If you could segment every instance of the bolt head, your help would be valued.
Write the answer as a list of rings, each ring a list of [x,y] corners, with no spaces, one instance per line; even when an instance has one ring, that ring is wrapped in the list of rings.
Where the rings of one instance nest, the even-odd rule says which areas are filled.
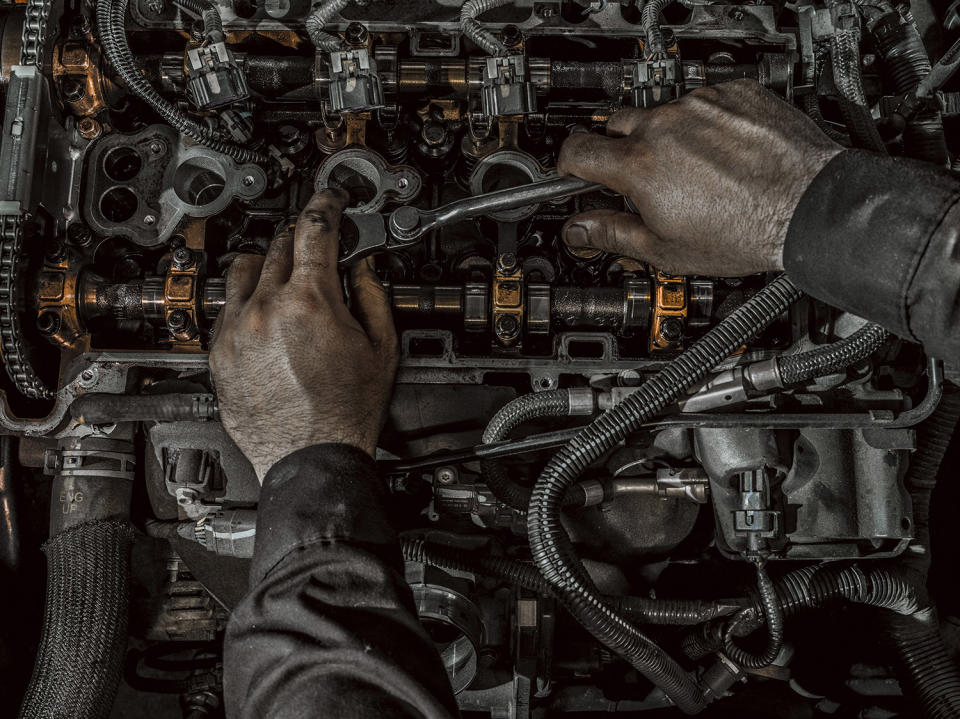
[[[517,267],[518,263],[518,259],[515,253],[507,252],[499,256],[497,262],[498,269],[502,272],[507,273],[513,272]]]
[[[93,140],[99,137],[102,132],[102,128],[100,124],[92,118],[86,117],[80,120],[77,125],[77,130],[82,137],[88,140]]]
[[[172,261],[174,267],[179,270],[185,270],[190,268],[194,263],[194,257],[192,252],[186,247],[180,247],[173,252]]]
[[[255,177],[252,175],[247,175],[242,178],[241,183],[244,187],[250,187],[254,185],[256,181]]]
[[[86,388],[90,388],[96,384],[99,376],[99,372],[96,367],[90,367],[83,370],[80,374],[78,382],[81,387]]]
[[[368,32],[366,27],[360,23],[356,22],[351,22],[347,27],[345,31],[344,36],[347,42],[352,45],[361,45],[367,42]]]
[[[187,327],[190,319],[186,311],[182,310],[174,310],[168,315],[167,322],[169,328],[175,332],[181,331]]]
[[[143,221],[144,224],[150,226],[154,225],[156,222],[156,218],[153,214],[148,214],[144,216]]]
[[[515,315],[501,315],[496,322],[496,332],[498,337],[504,340],[514,339],[519,335],[520,325],[519,321]]]
[[[436,470],[435,475],[436,481],[441,484],[451,484],[455,482],[457,477],[456,472],[453,468],[447,467],[441,467]]]
[[[38,316],[37,321],[37,327],[39,332],[45,336],[52,336],[60,329],[61,321],[59,314],[53,311],[45,311]]]
[[[673,317],[668,317],[663,320],[660,325],[660,334],[663,339],[669,342],[675,342],[680,340],[683,335],[683,322],[679,318]]]

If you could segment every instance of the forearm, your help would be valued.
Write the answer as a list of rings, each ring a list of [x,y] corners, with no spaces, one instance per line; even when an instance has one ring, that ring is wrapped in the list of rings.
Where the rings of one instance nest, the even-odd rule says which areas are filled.
[[[957,356],[960,347],[960,182],[947,172],[917,163],[890,159],[858,151],[846,151],[832,160],[813,181],[800,201],[789,227],[784,250],[784,264],[788,275],[811,296],[881,324],[899,336],[922,343],[929,354],[941,358]]]
[[[416,618],[395,535],[386,520],[384,492],[368,455],[344,445],[320,445],[296,452],[277,464],[265,478],[259,511],[257,543],[251,573],[251,591],[231,617],[226,639],[224,680],[228,717],[343,716],[427,717],[455,715],[456,706],[436,650]]]

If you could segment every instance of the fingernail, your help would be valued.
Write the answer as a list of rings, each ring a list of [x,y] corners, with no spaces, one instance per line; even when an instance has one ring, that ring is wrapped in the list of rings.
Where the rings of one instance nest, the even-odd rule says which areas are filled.
[[[580,247],[587,246],[589,241],[589,234],[588,230],[584,225],[578,224],[573,224],[568,227],[564,234],[564,240],[569,246]]]

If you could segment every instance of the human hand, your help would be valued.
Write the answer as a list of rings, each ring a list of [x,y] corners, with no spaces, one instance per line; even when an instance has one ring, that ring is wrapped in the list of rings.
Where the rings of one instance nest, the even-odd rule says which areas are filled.
[[[391,392],[397,361],[396,336],[388,299],[368,260],[355,265],[350,276],[356,319],[344,303],[338,269],[338,229],[345,198],[330,190],[315,194],[299,218],[294,229],[288,228],[274,239],[265,257],[239,255],[228,272],[225,305],[219,316],[209,363],[216,385],[221,419],[228,433],[251,462],[261,481],[274,463],[295,450],[325,442],[347,443],[373,455]]]
[[[813,121],[752,80],[740,80],[696,90],[672,103],[651,110],[627,109],[614,113],[607,125],[608,137],[586,133],[570,135],[563,144],[558,163],[558,172],[601,183],[630,198],[640,214],[605,210],[587,212],[570,219],[563,228],[564,241],[572,247],[588,246],[644,260],[669,273],[740,276],[757,272],[783,269],[783,247],[788,225],[801,196],[814,177],[842,148],[823,134]]]

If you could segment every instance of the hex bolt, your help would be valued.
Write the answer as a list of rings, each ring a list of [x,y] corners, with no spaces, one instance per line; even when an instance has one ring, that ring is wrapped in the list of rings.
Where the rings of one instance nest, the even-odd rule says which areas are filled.
[[[409,182],[407,178],[402,177],[397,180],[397,188],[402,190],[408,188]]]
[[[85,369],[80,373],[78,381],[79,386],[83,388],[88,389],[96,385],[99,378],[99,370],[95,367],[90,367]]]
[[[241,179],[241,184],[245,187],[251,187],[255,184],[256,180],[253,175],[246,175]]]
[[[508,47],[517,47],[523,40],[523,34],[517,26],[513,24],[505,25],[501,32],[501,41]]]
[[[102,132],[102,127],[97,121],[89,117],[84,117],[77,123],[77,130],[81,136],[88,140],[93,140],[98,138]]]
[[[180,247],[173,252],[172,259],[172,263],[175,269],[183,271],[192,267],[194,263],[194,255],[187,247]]]
[[[358,22],[351,22],[347,27],[344,33],[344,37],[347,43],[351,45],[358,46],[364,45],[367,41],[369,34],[366,27],[362,24]]]
[[[55,240],[52,240],[45,245],[44,254],[46,260],[52,263],[59,263],[65,258],[66,252],[63,244]]]
[[[39,332],[43,335],[48,337],[54,335],[60,329],[61,323],[61,319],[58,313],[54,311],[44,311],[38,316],[36,325]]]
[[[503,340],[511,340],[515,338],[519,335],[520,324],[517,318],[513,315],[500,315],[496,322],[496,333],[499,338]]]
[[[442,145],[446,138],[446,126],[441,122],[430,120],[423,123],[421,130],[421,137],[426,144],[431,147],[436,147]]]
[[[66,234],[68,242],[72,245],[78,247],[84,247],[91,243],[92,237],[91,233],[88,227],[81,222],[75,222],[68,226]]]
[[[165,149],[165,145],[162,141],[156,140],[150,143],[149,148],[150,152],[155,155],[159,155],[163,153]]]
[[[518,259],[515,253],[511,252],[506,252],[498,256],[497,265],[498,270],[503,273],[511,273],[517,269]]]
[[[64,100],[68,102],[75,102],[80,100],[86,95],[86,89],[83,82],[78,78],[71,76],[64,76],[60,82],[60,93]]]
[[[455,469],[451,467],[440,467],[435,472],[435,478],[437,483],[446,485],[453,484],[457,479],[457,473]]]
[[[154,225],[156,222],[156,218],[153,214],[148,214],[144,216],[143,221],[144,224],[150,226]]]
[[[679,341],[683,335],[683,323],[681,319],[676,317],[667,317],[662,320],[659,329],[660,336],[666,341],[671,342]]]
[[[167,325],[170,331],[174,333],[182,332],[188,328],[190,324],[190,319],[189,314],[184,310],[178,309],[171,311],[167,318]]]

